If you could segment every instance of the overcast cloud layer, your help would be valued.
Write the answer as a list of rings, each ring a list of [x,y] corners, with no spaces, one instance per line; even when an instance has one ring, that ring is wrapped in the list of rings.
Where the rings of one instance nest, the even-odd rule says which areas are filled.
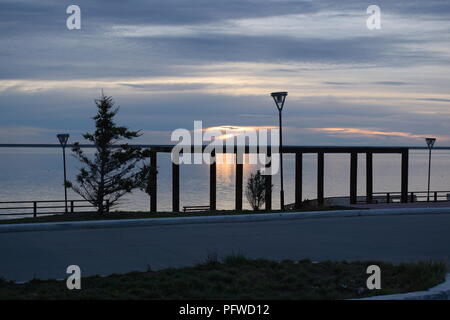
[[[145,133],[139,142],[170,144],[170,133],[177,128],[193,129],[193,120],[203,120],[204,127],[227,125],[268,126],[277,124],[276,109],[269,95],[273,91],[289,91],[285,111],[286,143],[303,145],[324,144],[423,145],[423,136],[438,136],[438,145],[450,145],[450,43],[450,2],[445,0],[409,1],[302,1],[234,0],[82,1],[72,2],[56,0],[1,0],[0,7],[0,143],[55,143],[55,133],[70,132],[73,140],[81,140],[81,134],[93,128],[90,118],[95,112],[93,100],[100,95],[101,89],[113,97],[121,108],[118,121]],[[75,3],[81,7],[81,30],[67,30],[66,25],[66,7]],[[366,9],[372,3],[381,7],[381,30],[368,30]]]

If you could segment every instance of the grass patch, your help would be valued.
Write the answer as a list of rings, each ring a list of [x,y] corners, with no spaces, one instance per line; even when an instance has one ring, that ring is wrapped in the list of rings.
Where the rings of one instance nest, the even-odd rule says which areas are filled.
[[[264,211],[240,210],[241,211],[229,210],[204,211],[184,213],[182,212],[158,212],[154,213],[146,212],[114,212],[106,213],[101,215],[94,212],[82,212],[63,214],[59,214],[43,216],[20,218],[0,220],[0,224],[38,223],[47,222],[59,222],[82,221],[114,220],[125,219],[154,218],[192,217],[195,216],[208,216],[231,215],[254,214],[261,214],[285,212],[296,212],[319,211],[339,210],[346,209],[350,210],[354,208],[340,207],[328,207],[324,208],[279,211],[281,210]]]
[[[66,287],[65,281],[47,280],[34,280],[25,284],[16,284],[0,280],[0,299],[202,299],[344,299],[365,297],[375,295],[400,293],[427,289],[444,281],[447,268],[444,263],[426,262],[396,265],[382,262],[336,262],[328,261],[315,263],[308,260],[296,261],[286,260],[279,262],[261,259],[248,259],[241,255],[228,256],[222,261],[218,261],[216,256],[210,254],[205,262],[192,267],[164,269],[160,271],[134,272],[126,274],[103,277],[95,276],[83,278],[81,284],[83,289],[70,291]],[[370,264],[380,265],[382,290],[368,290],[366,286],[367,275],[366,270]]]

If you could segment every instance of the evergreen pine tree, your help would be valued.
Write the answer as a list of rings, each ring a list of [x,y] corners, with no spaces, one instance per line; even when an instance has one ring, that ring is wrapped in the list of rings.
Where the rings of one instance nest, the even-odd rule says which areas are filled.
[[[97,108],[97,113],[94,117],[96,130],[93,134],[87,133],[82,136],[95,145],[95,153],[93,157],[85,153],[81,148],[78,142],[74,143],[73,151],[75,156],[84,166],[80,170],[76,177],[76,184],[68,183],[71,188],[83,198],[88,201],[97,208],[97,212],[101,214],[107,211],[116,204],[120,198],[142,184],[142,170],[150,170],[147,167],[139,168],[139,164],[144,157],[144,153],[140,148],[132,147],[122,141],[126,140],[130,140],[141,135],[139,131],[131,131],[127,127],[119,126],[114,122],[114,118],[118,112],[118,108],[114,108],[114,102],[112,97],[106,96],[102,93],[100,99],[95,100]],[[108,204],[107,208],[104,206]]]

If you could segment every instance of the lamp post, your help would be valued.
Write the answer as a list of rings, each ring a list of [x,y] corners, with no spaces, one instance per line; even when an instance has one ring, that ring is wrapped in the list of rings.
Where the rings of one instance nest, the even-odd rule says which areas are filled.
[[[436,138],[425,138],[429,151],[429,157],[428,176],[428,181],[427,198],[427,202],[431,201],[430,200],[430,181],[431,163],[431,155],[432,149],[436,140]]]
[[[65,213],[69,212],[68,211],[67,202],[67,195],[66,176],[66,166],[65,147],[66,147],[69,136],[69,134],[58,134],[57,137],[62,147],[63,151],[63,158],[64,178],[64,183],[65,203]]]
[[[273,98],[277,108],[279,112],[279,132],[280,132],[279,136],[280,158],[280,176],[281,180],[280,189],[280,206],[282,211],[284,208],[284,195],[283,172],[283,156],[282,133],[282,109],[283,109],[286,97],[288,94],[288,92],[275,92],[270,94]]]

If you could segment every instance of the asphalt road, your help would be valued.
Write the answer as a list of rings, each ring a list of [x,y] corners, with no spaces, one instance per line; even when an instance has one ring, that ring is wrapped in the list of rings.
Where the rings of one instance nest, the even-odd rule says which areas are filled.
[[[140,270],[146,270],[149,266],[154,270],[167,267],[175,267],[194,264],[205,260],[208,255],[216,253],[220,258],[233,253],[242,253],[249,257],[261,257],[275,259],[348,260],[380,260],[396,262],[426,260],[442,260],[450,263],[450,214],[428,215],[333,218],[257,222],[177,225],[127,228],[31,232],[0,233],[0,276],[10,280],[25,281],[34,278],[66,278],[66,267],[75,264],[80,266],[83,276],[98,274],[102,275]]]

